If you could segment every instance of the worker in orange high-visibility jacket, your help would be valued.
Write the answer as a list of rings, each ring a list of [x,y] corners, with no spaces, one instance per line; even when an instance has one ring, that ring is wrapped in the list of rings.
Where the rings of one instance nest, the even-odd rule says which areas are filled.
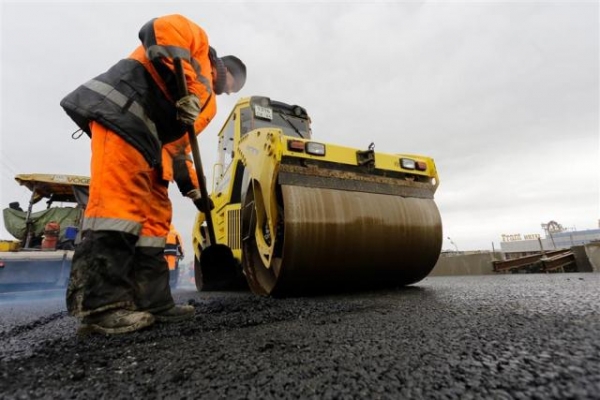
[[[68,311],[81,319],[80,331],[114,334],[136,331],[157,322],[171,322],[194,317],[195,310],[192,306],[175,305],[169,287],[169,271],[163,254],[171,220],[171,203],[168,196],[168,183],[175,180],[183,196],[190,197],[199,209],[201,203],[199,185],[191,158],[186,126],[193,125],[198,135],[216,115],[216,94],[238,92],[246,81],[246,66],[235,56],[220,57],[210,45],[205,30],[182,15],[168,15],[150,20],[139,31],[141,45],[128,57],[119,61],[107,71],[85,83],[63,98],[61,105],[78,126],[91,137],[91,178],[89,199],[82,228],[82,239],[76,246],[66,298]],[[182,59],[189,95],[178,100],[174,62],[176,58]]]
[[[184,258],[183,242],[179,233],[171,223],[169,232],[166,238],[166,242],[165,246],[164,255],[168,265],[169,271],[173,271],[177,269],[178,261]]]

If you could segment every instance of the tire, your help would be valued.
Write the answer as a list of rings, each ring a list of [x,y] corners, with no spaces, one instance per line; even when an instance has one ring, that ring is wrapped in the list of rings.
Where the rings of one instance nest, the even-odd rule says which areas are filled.
[[[225,246],[212,246],[208,249],[202,250],[200,261],[196,256],[194,259],[194,271],[195,283],[197,290],[206,292],[213,291],[243,291],[248,290],[248,285],[239,263],[230,255],[231,250]],[[222,262],[225,258],[229,262]]]

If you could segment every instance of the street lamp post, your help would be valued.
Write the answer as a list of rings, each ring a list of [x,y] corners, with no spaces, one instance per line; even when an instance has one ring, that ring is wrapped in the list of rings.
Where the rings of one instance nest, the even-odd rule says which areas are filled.
[[[447,238],[450,242],[455,248],[456,252],[458,252],[459,251],[457,246],[449,236]]]

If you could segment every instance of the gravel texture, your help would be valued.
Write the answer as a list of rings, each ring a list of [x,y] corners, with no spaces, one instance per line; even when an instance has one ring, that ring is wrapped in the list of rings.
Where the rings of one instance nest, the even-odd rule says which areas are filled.
[[[513,275],[454,277],[430,277],[411,287],[392,290],[316,297],[277,299],[260,297],[247,293],[198,293],[191,289],[178,289],[174,294],[178,301],[196,306],[196,320],[170,325],[156,325],[147,330],[123,336],[76,336],[77,321],[66,314],[62,293],[39,293],[33,301],[18,294],[0,296],[0,399],[50,398],[55,399],[207,398],[240,399],[298,398],[307,399],[420,399],[600,399],[600,273],[581,274]]]

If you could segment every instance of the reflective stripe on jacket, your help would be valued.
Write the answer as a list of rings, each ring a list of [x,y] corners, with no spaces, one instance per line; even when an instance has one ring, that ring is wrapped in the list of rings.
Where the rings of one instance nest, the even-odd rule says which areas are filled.
[[[175,76],[173,66],[173,58],[178,57],[188,61],[183,63],[189,91],[199,97],[202,107],[202,111],[194,126],[196,132],[202,131],[216,114],[216,102],[213,96],[211,66],[208,54],[209,46],[205,32],[197,25],[180,15],[171,15],[152,20],[142,27],[139,35],[142,43],[128,58],[120,61],[104,73],[80,86],[64,98],[60,104],[81,129],[90,135],[89,121],[96,121],[118,134],[142,154],[151,167],[155,167],[161,164],[161,148],[164,143],[172,142],[184,136],[185,128],[176,119],[176,109],[173,102],[177,96]]]
[[[175,230],[175,229],[172,224],[171,224],[169,232],[166,238],[165,250],[169,249],[173,249],[177,250],[178,248],[181,253],[181,256],[183,256],[183,243],[181,238],[177,230]]]
[[[172,216],[172,208],[168,193],[168,185],[161,178],[159,169],[149,167],[144,157],[118,134],[110,130],[100,123],[94,121],[90,124],[92,149],[91,166],[91,177],[88,202],[85,210],[82,231],[112,231],[130,234],[138,237],[137,247],[164,247],[169,230],[169,222]]]
[[[170,270],[174,270],[178,264],[178,260],[184,256],[183,251],[183,247],[181,238],[179,234],[175,229],[173,225],[171,224],[169,233],[166,238],[166,242],[165,246],[164,255]]]

